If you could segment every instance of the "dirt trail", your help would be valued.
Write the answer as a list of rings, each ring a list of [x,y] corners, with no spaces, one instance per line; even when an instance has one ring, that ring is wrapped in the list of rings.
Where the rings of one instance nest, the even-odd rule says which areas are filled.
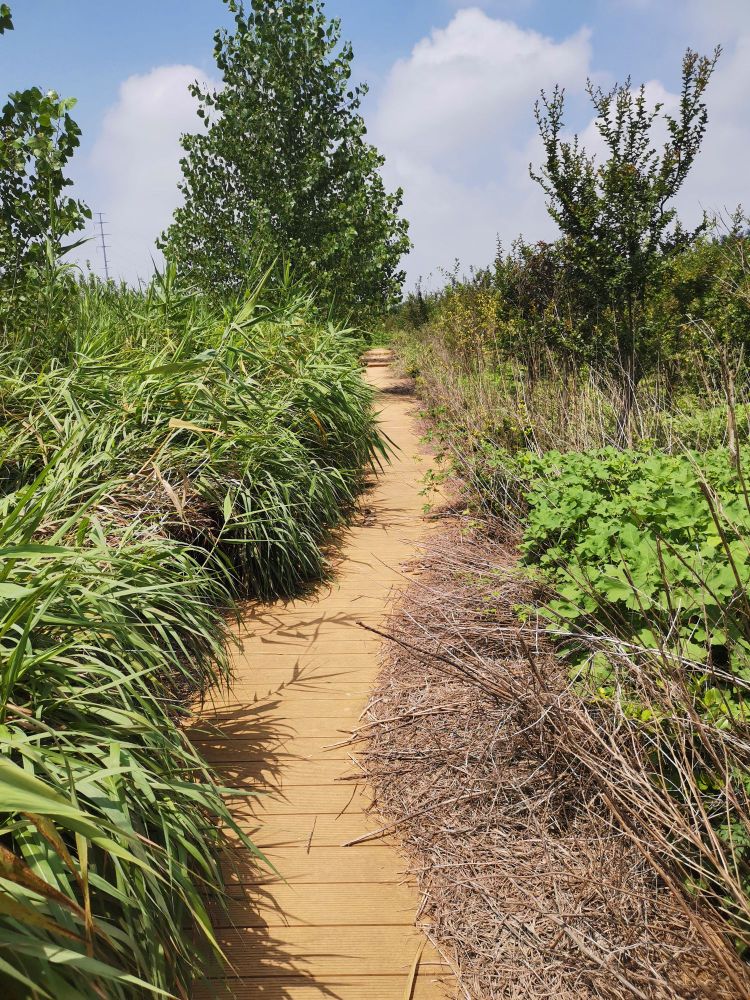
[[[365,784],[342,780],[359,772],[346,749],[326,749],[346,738],[358,723],[378,672],[379,639],[358,626],[358,622],[381,623],[395,591],[409,579],[404,564],[414,555],[414,542],[426,530],[420,484],[426,467],[419,454],[413,399],[397,385],[384,352],[373,352],[366,377],[378,388],[382,427],[399,451],[365,498],[359,523],[347,532],[334,582],[313,597],[258,610],[244,620],[232,695],[206,709],[205,715],[223,734],[202,743],[209,759],[220,765],[229,780],[269,793],[238,808],[236,816],[286,881],[275,878],[241,855],[229,875],[235,901],[219,937],[237,973],[225,981],[217,979],[197,989],[196,1000],[225,996],[251,1000],[312,1000],[313,996],[351,1000],[405,1000],[414,961],[425,939],[412,926],[419,902],[416,891],[403,875],[404,864],[391,844],[382,839],[349,848],[341,845],[377,827],[365,813],[370,798]],[[451,980],[435,951],[425,947],[411,1000],[441,1000],[451,992],[439,983]]]

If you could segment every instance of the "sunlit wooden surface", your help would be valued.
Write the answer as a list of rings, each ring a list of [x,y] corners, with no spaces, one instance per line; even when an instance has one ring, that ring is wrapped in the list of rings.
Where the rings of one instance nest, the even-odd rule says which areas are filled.
[[[407,582],[416,540],[424,533],[422,480],[427,464],[420,452],[414,400],[407,395],[382,391],[377,402],[384,430],[398,450],[374,487],[363,499],[359,522],[346,533],[334,581],[308,599],[259,610],[246,617],[241,630],[242,648],[236,659],[236,680],[231,695],[215,697],[203,715],[221,734],[198,737],[209,759],[220,765],[228,781],[264,794],[235,808],[236,817],[284,878],[277,878],[241,851],[226,863],[233,896],[228,919],[222,917],[220,937],[233,969],[224,977],[219,976],[196,989],[195,1000],[220,997],[296,1000],[325,997],[347,1000],[405,1000],[414,964],[425,938],[412,927],[419,902],[415,888],[403,876],[405,864],[389,841],[380,839],[349,848],[342,845],[378,827],[365,812],[371,796],[362,781],[346,779],[359,773],[347,747],[327,749],[346,738],[357,725],[377,675],[380,640],[360,627],[359,621],[379,625],[396,590]],[[423,952],[412,995],[413,1000],[437,1000],[452,995],[448,971],[429,945]],[[367,377],[381,390],[395,385],[389,366],[368,366]]]

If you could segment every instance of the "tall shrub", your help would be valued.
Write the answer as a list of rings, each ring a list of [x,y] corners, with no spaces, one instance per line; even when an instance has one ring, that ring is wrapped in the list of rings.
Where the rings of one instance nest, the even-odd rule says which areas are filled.
[[[668,138],[660,151],[653,133],[663,105],[648,106],[644,85],[634,91],[629,80],[606,93],[589,82],[588,90],[596,115],[595,124],[605,146],[607,158],[600,164],[580,145],[579,138],[564,139],[564,92],[557,87],[550,98],[543,93],[535,113],[547,158],[540,172],[531,172],[547,194],[549,212],[563,233],[563,251],[580,286],[587,294],[592,310],[606,307],[614,336],[613,361],[622,382],[621,437],[626,437],[636,386],[641,376],[641,334],[647,295],[665,261],[690,244],[704,227],[689,233],[679,224],[673,199],[681,188],[700,149],[708,121],[707,108],[703,98],[720,52],[718,48],[710,58],[688,50],[683,60],[681,97],[677,115],[663,115]],[[592,325],[593,333],[607,333],[607,322]]]

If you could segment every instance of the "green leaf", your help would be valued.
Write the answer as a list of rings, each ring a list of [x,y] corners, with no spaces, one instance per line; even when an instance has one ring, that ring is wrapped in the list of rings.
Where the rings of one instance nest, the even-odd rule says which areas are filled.
[[[9,599],[14,600],[24,598],[33,594],[33,590],[16,584],[0,581],[0,599]]]

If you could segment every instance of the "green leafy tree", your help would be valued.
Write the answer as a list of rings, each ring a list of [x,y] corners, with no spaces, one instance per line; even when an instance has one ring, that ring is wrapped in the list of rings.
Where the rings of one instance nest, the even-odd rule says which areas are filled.
[[[13,24],[11,10],[7,4],[0,4],[0,34],[13,29]]]
[[[543,168],[531,176],[540,183],[548,197],[548,210],[563,234],[562,249],[570,276],[580,289],[579,300],[587,303],[590,317],[605,315],[605,320],[589,323],[592,335],[613,333],[614,349],[610,354],[622,382],[623,407],[620,420],[620,437],[627,437],[635,389],[643,373],[643,347],[641,340],[648,294],[666,262],[694,241],[705,228],[705,222],[691,233],[680,226],[672,200],[681,188],[700,149],[709,117],[703,97],[720,53],[719,48],[709,58],[688,50],[683,61],[680,103],[677,115],[662,114],[662,104],[648,107],[644,85],[634,91],[629,80],[607,92],[588,84],[588,92],[596,113],[596,126],[606,146],[607,158],[600,164],[581,147],[578,137],[564,139],[564,92],[557,87],[549,99],[544,93],[534,109],[546,156]],[[668,134],[661,150],[654,139],[656,121],[663,119]]]
[[[385,160],[367,140],[360,108],[367,87],[351,85],[352,47],[341,41],[339,20],[327,20],[321,0],[253,0],[248,7],[237,0],[225,0],[234,15],[234,31],[220,30],[215,35],[215,55],[224,85],[216,92],[192,85],[206,131],[184,136],[181,190],[185,199],[160,243],[167,257],[204,289],[218,295],[239,290],[260,259],[284,258],[318,290],[324,302],[339,313],[383,309],[398,298],[404,278],[399,261],[410,246],[406,223],[400,216],[403,192],[387,193],[380,171]]]
[[[44,268],[72,247],[63,245],[64,238],[84,228],[90,212],[83,203],[66,195],[64,190],[73,183],[64,175],[66,166],[80,142],[80,130],[70,114],[76,100],[60,98],[54,91],[44,92],[37,86],[10,95],[0,114],[0,280],[7,286],[8,282],[17,284],[30,267]],[[0,34],[13,29],[11,11],[4,3],[0,8]]]

